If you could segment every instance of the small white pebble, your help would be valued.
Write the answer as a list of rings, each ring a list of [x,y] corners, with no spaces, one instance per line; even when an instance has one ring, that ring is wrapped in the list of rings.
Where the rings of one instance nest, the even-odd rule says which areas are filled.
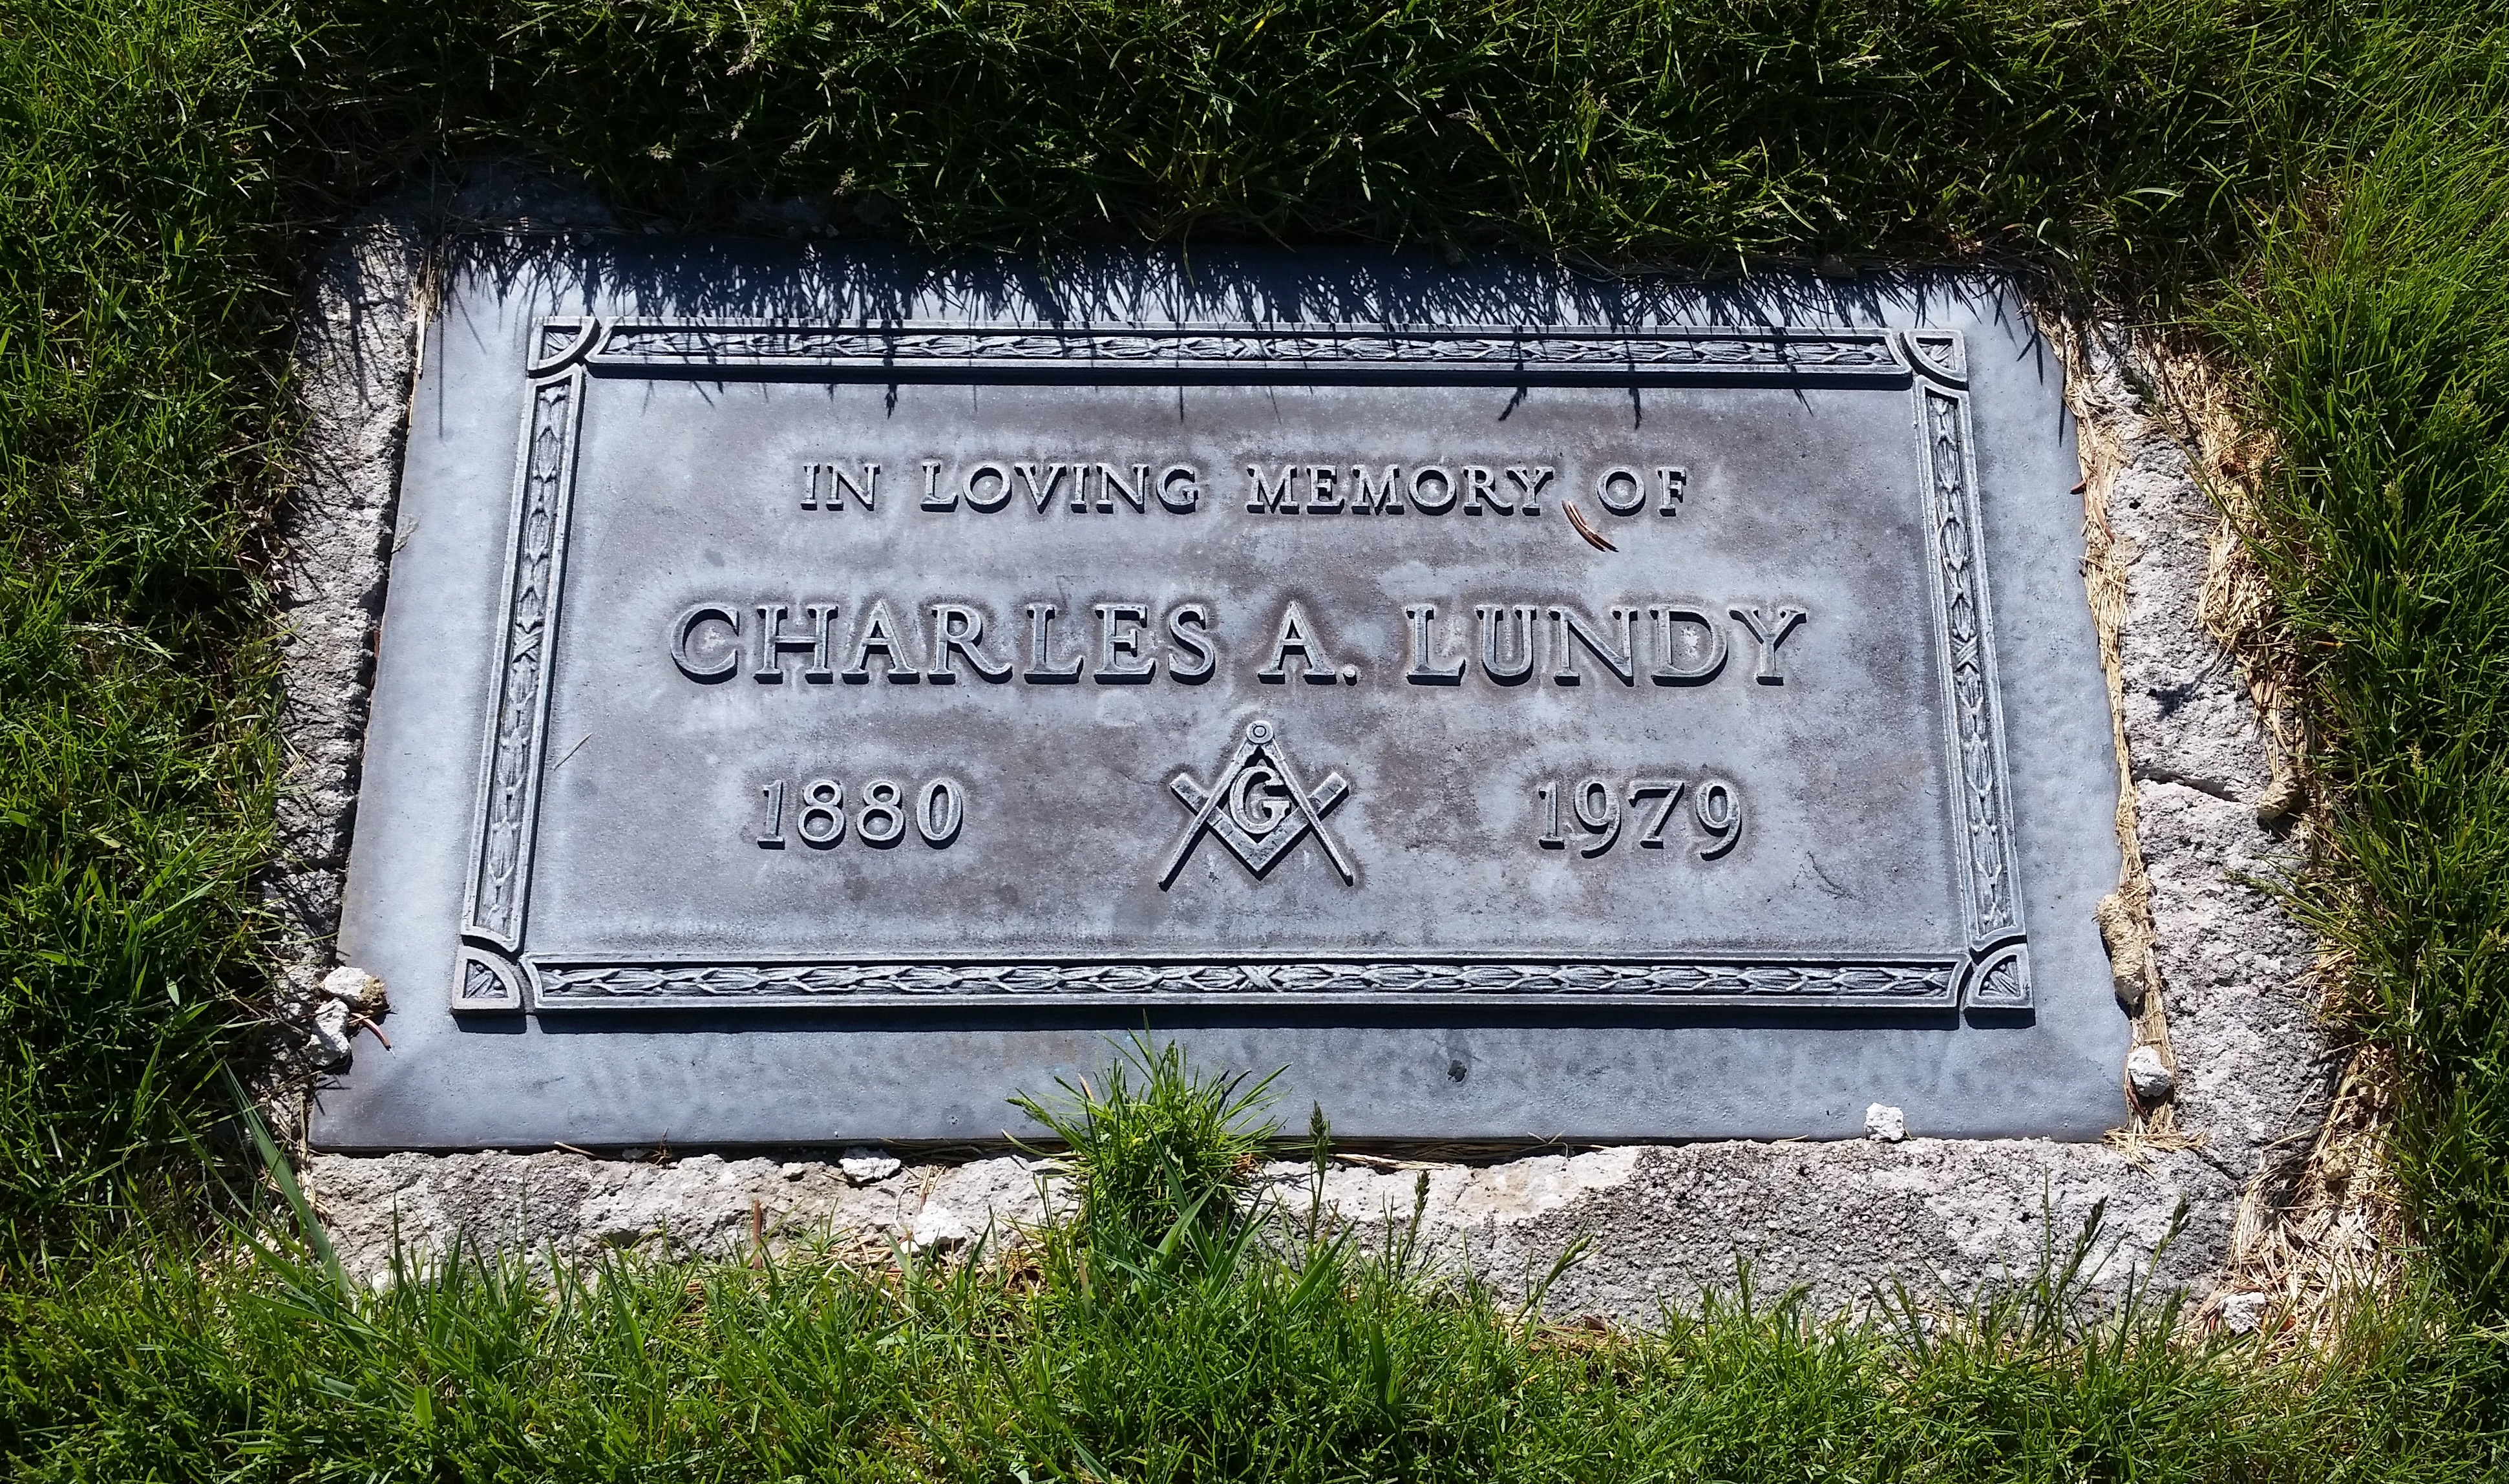
[[[1876,1102],[1867,1106],[1864,1123],[1869,1137],[1877,1141],[1895,1142],[1903,1140],[1906,1135],[1905,1117],[1900,1108]]]
[[[2133,1047],[2126,1063],[2127,1077],[2138,1100],[2147,1105],[2169,1099],[2174,1091],[2174,1078],[2155,1047],[2145,1045]]]
[[[844,1150],[837,1163],[847,1181],[857,1185],[871,1184],[895,1174],[903,1168],[902,1162],[873,1147],[859,1146]]]
[[[955,1212],[936,1205],[927,1205],[914,1219],[909,1232],[909,1243],[917,1250],[953,1250],[967,1244],[977,1234],[968,1223]]]
[[[326,999],[315,1010],[307,1051],[317,1065],[326,1068],[337,1066],[349,1057],[352,1044],[348,1026],[350,1005],[339,1000]]]
[[[2248,1292],[2227,1295],[2221,1300],[2218,1311],[2222,1327],[2234,1334],[2251,1334],[2259,1328],[2270,1304],[2270,1294]]]

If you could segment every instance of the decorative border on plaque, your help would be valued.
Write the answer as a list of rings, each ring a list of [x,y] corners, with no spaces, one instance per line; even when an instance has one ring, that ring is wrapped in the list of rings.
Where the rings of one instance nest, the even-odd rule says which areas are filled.
[[[593,330],[589,323],[550,321],[538,328],[533,370],[547,369],[531,387],[522,426],[499,626],[500,663],[478,781],[479,807],[457,962],[450,989],[451,1008],[464,1012],[523,1010],[523,976],[512,962],[523,938],[559,588],[562,577],[584,374],[569,366]],[[573,335],[578,348],[551,358],[545,347],[560,334]]]
[[[2003,729],[1994,653],[1988,578],[1978,537],[1981,527],[1963,338],[1948,331],[1904,331],[1910,358],[1925,374],[1915,392],[1921,466],[1926,481],[1928,524],[1936,557],[1935,628],[1947,721],[1948,762],[1960,810],[1962,885],[1970,937],[1971,966],[1965,983],[1967,1002],[1998,1009],[2028,1009],[2032,998],[2012,825]]]
[[[502,662],[482,758],[471,873],[448,1000],[457,1013],[973,1003],[1103,1003],[1110,1000],[1556,1004],[1583,999],[1693,1006],[2028,1010],[2032,1003],[1986,576],[1977,542],[1979,512],[1963,338],[1957,331],[1887,329],[1263,327],[838,326],[777,323],[601,321],[560,316],[534,328],[501,617]],[[1173,961],[822,962],[543,961],[522,949],[546,710],[582,395],[593,371],[841,374],[886,380],[961,378],[990,370],[1100,377],[1129,368],[1144,379],[1401,378],[1407,380],[1721,380],[1741,375],[1911,386],[1936,581],[1933,595],[1951,772],[1958,785],[1967,955],[1955,960]]]
[[[535,1006],[550,1010],[697,1008],[742,1005],[806,1006],[869,1001],[1085,1003],[1113,998],[1198,999],[1346,1002],[1352,999],[1517,1000],[1550,1003],[1586,996],[1693,1003],[1952,1008],[1966,965],[1945,961],[1836,962],[1783,961],[1182,961],[1163,963],[1036,962],[709,963],[534,961]]]
[[[1470,328],[1339,325],[1049,326],[900,323],[881,327],[763,322],[630,322],[613,323],[581,356],[587,365],[653,376],[707,372],[752,375],[807,371],[879,380],[955,379],[988,372],[1066,377],[1084,367],[1093,378],[1262,380],[1391,377],[1408,381],[1688,381],[1763,378],[1902,383],[1913,369],[1896,333],[1886,329],[1533,326]]]

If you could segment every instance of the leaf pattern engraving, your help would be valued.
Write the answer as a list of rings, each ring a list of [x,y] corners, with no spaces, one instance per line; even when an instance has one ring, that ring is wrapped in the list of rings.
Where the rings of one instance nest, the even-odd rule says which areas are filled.
[[[513,581],[501,679],[485,817],[472,917],[474,925],[511,937],[519,915],[523,847],[534,782],[534,757],[552,597],[552,572],[566,463],[567,418],[574,392],[573,380],[562,378],[537,388],[513,565]]]
[[[1973,943],[1986,943],[2019,928],[1995,689],[1979,595],[1980,576],[1974,526],[1975,494],[1968,486],[1960,399],[1928,390],[1924,394],[1924,426],[1933,489],[1932,513],[1943,600],[1945,643],[1953,708],[1952,724],[1959,760],[1958,788],[1963,805]]]
[[[1493,962],[1453,964],[1378,962],[1064,964],[805,963],[540,964],[542,1007],[626,1007],[701,1002],[804,1002],[826,999],[911,999],[933,996],[1163,997],[1180,995],[1487,996],[1538,995],[1675,998],[1709,1001],[1823,999],[1947,1005],[1957,966],[1950,963]]]
[[[680,364],[735,361],[768,362],[1176,364],[1214,362],[1250,368],[1357,366],[1483,367],[1495,370],[1565,367],[1727,370],[1854,369],[1895,370],[1901,364],[1886,332],[1713,330],[1672,327],[1628,332],[1482,329],[1454,331],[1315,328],[1211,330],[1057,330],[974,327],[959,328],[672,325],[628,325],[614,329],[593,358],[603,364]]]

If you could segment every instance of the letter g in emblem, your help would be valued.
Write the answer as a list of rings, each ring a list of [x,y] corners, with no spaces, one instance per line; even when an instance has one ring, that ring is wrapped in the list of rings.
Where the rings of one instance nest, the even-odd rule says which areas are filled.
[[[1288,789],[1274,769],[1254,763],[1241,771],[1230,793],[1229,809],[1234,820],[1249,835],[1258,838],[1270,833],[1292,810]]]

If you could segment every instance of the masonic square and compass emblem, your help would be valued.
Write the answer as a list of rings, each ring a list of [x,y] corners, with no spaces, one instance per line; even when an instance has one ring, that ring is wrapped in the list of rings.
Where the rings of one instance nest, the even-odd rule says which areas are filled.
[[[1162,890],[1168,889],[1205,833],[1214,834],[1259,878],[1311,830],[1345,883],[1355,882],[1354,868],[1325,825],[1325,816],[1348,794],[1349,786],[1338,772],[1329,772],[1311,792],[1299,780],[1269,721],[1250,722],[1236,750],[1207,789],[1189,773],[1180,772],[1167,785],[1192,818],[1160,866],[1158,880]]]

